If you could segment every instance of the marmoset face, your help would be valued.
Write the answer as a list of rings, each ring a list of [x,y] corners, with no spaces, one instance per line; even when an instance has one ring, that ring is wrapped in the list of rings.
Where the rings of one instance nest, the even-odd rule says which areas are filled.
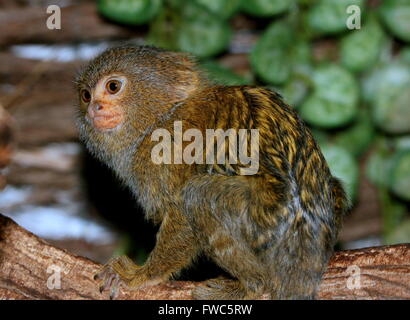
[[[162,114],[167,111],[172,104],[188,98],[199,86],[199,75],[196,71],[193,62],[184,54],[177,54],[150,47],[119,47],[110,49],[90,61],[76,79],[79,98],[79,114],[80,128],[90,130],[97,134],[106,136],[124,130],[134,129],[141,131],[156,120]]]
[[[99,79],[94,87],[83,84],[79,91],[80,105],[80,109],[84,111],[86,121],[96,129],[102,131],[112,130],[120,126],[124,122],[125,116],[125,111],[121,106],[127,90],[127,86],[129,83],[126,76],[121,74],[110,74]]]

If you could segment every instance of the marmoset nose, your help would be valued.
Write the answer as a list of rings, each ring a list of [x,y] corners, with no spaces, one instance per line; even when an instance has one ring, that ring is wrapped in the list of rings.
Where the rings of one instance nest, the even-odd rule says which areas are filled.
[[[90,112],[93,116],[96,113],[103,111],[105,109],[103,105],[104,104],[98,103],[100,102],[97,102],[93,103],[93,104],[89,106],[89,114]]]
[[[101,112],[104,108],[102,104],[98,103],[93,103],[88,106],[87,114],[88,112],[89,117],[94,118],[97,114],[97,113]]]
[[[100,111],[104,109],[103,105],[102,105],[98,103],[94,105],[95,112],[96,111]]]

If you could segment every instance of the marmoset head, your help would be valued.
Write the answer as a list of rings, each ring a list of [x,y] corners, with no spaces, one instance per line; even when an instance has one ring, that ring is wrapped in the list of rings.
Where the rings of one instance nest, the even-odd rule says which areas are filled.
[[[99,132],[112,132],[126,125],[141,127],[144,123],[149,124],[174,103],[185,100],[200,86],[200,77],[191,58],[187,54],[168,52],[153,47],[141,46],[125,46],[109,49],[91,61],[76,79],[79,99],[80,120],[86,123]]]
[[[114,151],[110,145],[126,144],[140,135],[162,115],[170,109],[173,104],[184,100],[191,96],[203,83],[200,74],[196,69],[195,63],[187,54],[170,52],[147,46],[124,46],[109,49],[98,56],[88,64],[76,79],[79,101],[78,124],[80,131],[80,136],[88,145],[92,149],[108,147],[110,151]]]

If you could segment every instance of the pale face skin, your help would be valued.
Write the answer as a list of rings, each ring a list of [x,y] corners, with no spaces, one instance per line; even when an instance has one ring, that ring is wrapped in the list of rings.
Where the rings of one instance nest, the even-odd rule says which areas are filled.
[[[125,113],[121,106],[120,98],[123,98],[127,84],[127,80],[124,75],[116,74],[111,74],[100,79],[94,88],[84,88],[80,90],[80,99],[82,108],[87,109],[86,119],[93,127],[100,131],[110,131],[120,127],[125,118]]]

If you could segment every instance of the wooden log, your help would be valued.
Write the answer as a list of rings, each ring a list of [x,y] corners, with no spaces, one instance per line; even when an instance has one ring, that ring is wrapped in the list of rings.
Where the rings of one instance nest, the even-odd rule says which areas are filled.
[[[0,57],[4,63],[0,67],[0,82],[3,86],[0,90],[0,101],[16,121],[16,142],[20,147],[44,145],[51,142],[59,142],[76,141],[77,133],[75,126],[75,105],[77,100],[75,87],[73,82],[81,63],[40,62],[33,60],[18,58],[10,54],[2,53]]]
[[[100,294],[97,283],[93,280],[93,276],[101,266],[85,258],[73,255],[68,252],[55,247],[20,227],[10,219],[0,215],[0,299],[108,299],[107,293]],[[338,252],[332,257],[319,289],[318,299],[410,299],[410,244],[399,245]],[[190,299],[190,295],[193,288],[202,283],[171,281],[167,283],[136,290],[121,288],[118,299]]]
[[[6,8],[0,9],[0,30],[7,30],[0,33],[0,46],[7,46],[22,43],[58,43],[88,41],[92,40],[127,39],[141,35],[141,31],[137,29],[128,28],[108,22],[99,16],[95,3],[91,2],[76,5],[72,5],[61,8],[61,29],[49,30],[47,27],[46,22],[49,15],[46,11],[46,7],[36,7]]]
[[[14,8],[35,7],[46,7],[51,4],[49,0],[1,0],[0,3],[0,9],[7,8]],[[95,0],[70,0],[70,4],[76,4],[82,2],[95,2]],[[53,0],[52,3],[58,5],[65,6],[67,2],[68,1],[62,0]]]
[[[12,130],[11,121],[12,121],[10,116],[2,106],[0,103],[0,169],[4,168],[5,166],[9,164],[11,158],[12,148]]]
[[[0,59],[2,62],[0,65],[0,83],[16,85],[23,81],[28,77],[33,78],[31,75],[36,73],[45,77],[45,79],[56,82],[56,79],[60,77],[64,79],[70,78],[71,84],[74,79],[76,73],[85,62],[73,61],[69,62],[51,61],[43,62],[38,60],[22,58],[8,52],[0,52]],[[43,64],[42,68],[38,67]]]
[[[4,189],[6,182],[6,178],[2,173],[2,169],[4,169],[9,163],[11,159],[13,150],[12,137],[13,139],[12,132],[11,117],[6,111],[0,103],[0,190]]]

